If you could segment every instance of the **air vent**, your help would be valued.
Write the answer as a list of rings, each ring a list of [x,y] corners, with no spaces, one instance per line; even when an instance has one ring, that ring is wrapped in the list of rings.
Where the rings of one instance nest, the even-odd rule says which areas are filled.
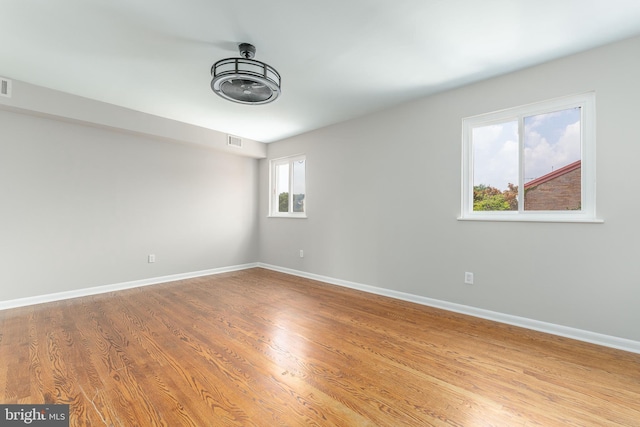
[[[0,78],[0,96],[11,98],[11,90],[12,84],[11,80],[1,77]]]
[[[233,147],[238,148],[242,148],[242,139],[238,137],[230,135],[228,135],[228,141],[227,145]]]

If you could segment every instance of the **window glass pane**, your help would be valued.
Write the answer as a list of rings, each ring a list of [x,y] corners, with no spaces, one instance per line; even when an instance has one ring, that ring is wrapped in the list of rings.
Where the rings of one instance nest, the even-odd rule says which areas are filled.
[[[581,210],[581,108],[577,107],[564,110],[531,116],[524,118],[524,210]]]
[[[292,205],[293,212],[304,212],[305,210],[304,206],[305,192],[305,160],[294,160],[293,163],[293,180],[292,184],[293,200],[293,207]]]
[[[289,211],[289,163],[276,165],[275,177],[276,183],[276,189],[275,193],[277,196],[278,212],[285,212],[285,213]]]
[[[473,211],[493,211],[518,210],[518,203],[517,199],[519,175],[519,154],[518,121],[512,121],[503,123],[472,128],[473,196]]]

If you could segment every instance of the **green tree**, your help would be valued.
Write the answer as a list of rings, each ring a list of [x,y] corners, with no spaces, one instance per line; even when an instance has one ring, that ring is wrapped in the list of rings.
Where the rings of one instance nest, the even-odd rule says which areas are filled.
[[[496,211],[517,210],[518,206],[517,198],[518,190],[517,186],[510,183],[508,185],[508,189],[503,192],[496,188],[482,184],[474,186],[474,202],[473,211]]]
[[[505,200],[509,205],[509,210],[518,210],[518,198],[517,200],[518,192],[518,186],[508,182],[508,189],[503,191],[503,193]]]
[[[289,208],[289,194],[288,192],[284,192],[279,194],[279,212],[288,212]]]

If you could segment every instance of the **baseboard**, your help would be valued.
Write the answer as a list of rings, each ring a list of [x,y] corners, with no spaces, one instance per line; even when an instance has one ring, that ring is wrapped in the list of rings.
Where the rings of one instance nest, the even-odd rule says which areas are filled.
[[[640,354],[640,342],[569,327],[506,314],[478,308],[396,291],[333,278],[277,266],[261,263],[257,263],[258,267],[306,278],[345,287],[416,303],[489,320],[573,339]]]
[[[55,293],[4,301],[0,301],[0,310],[4,310],[14,308],[56,301],[75,298],[99,294],[128,289],[187,279],[236,271],[257,267],[257,263],[246,264],[191,272],[139,280],[121,283]]]
[[[425,297],[324,276],[262,263],[251,263],[239,265],[171,275],[121,283],[81,289],[4,301],[0,301],[0,310],[8,309],[93,295],[187,279],[259,267],[292,275],[398,299],[485,319],[582,341],[640,354],[640,342],[535,320]]]

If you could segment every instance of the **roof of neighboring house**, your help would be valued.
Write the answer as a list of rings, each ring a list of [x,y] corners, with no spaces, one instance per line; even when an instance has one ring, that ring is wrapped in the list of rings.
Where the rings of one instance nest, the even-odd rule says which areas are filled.
[[[524,185],[525,189],[533,187],[552,180],[558,177],[575,170],[581,168],[581,160],[579,160],[561,168],[539,177],[533,180],[528,182]]]

